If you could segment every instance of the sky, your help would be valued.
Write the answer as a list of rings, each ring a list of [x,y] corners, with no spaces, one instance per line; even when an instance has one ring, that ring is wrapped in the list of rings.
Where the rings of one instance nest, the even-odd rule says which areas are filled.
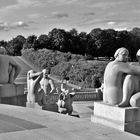
[[[140,28],[140,0],[0,0],[0,40],[4,40],[6,41],[10,40],[18,35],[22,35],[27,38],[30,35],[36,35],[38,38],[42,34],[47,34],[54,28],[64,29],[64,30],[68,31],[74,28],[79,32],[85,32],[89,33],[92,29],[97,28],[105,29],[126,30],[130,30],[136,27]]]

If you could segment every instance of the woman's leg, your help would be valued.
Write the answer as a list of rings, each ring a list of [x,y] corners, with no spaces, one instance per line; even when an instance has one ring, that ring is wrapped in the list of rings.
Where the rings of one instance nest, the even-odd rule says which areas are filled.
[[[124,107],[129,106],[129,102],[132,94],[134,93],[135,89],[135,85],[137,78],[135,76],[131,75],[126,75],[125,80],[124,78],[123,89],[123,98],[121,102],[118,106],[120,107]]]
[[[130,105],[133,107],[140,107],[140,92],[139,92],[135,94],[131,97],[130,101]]]
[[[14,83],[15,78],[14,80],[15,72],[15,68],[10,65],[9,66],[9,71],[8,69],[9,75],[9,83],[12,83],[10,84]]]

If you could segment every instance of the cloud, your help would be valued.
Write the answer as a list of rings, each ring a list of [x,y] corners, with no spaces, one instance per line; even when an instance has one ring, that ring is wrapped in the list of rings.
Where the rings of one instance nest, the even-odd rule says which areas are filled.
[[[129,27],[121,27],[123,28],[119,27],[121,28],[117,27],[119,28],[114,28],[114,30],[120,31],[125,30],[129,31],[133,29]]]
[[[34,19],[40,18],[42,16],[38,13],[34,14],[29,14],[28,17]]]
[[[90,16],[94,16],[96,14],[93,12],[88,12],[90,13],[86,13],[83,15]]]
[[[54,18],[60,19],[63,18],[68,18],[70,16],[66,13],[54,12],[52,14],[53,19]]]
[[[0,22],[0,30],[4,30],[4,31],[8,30],[8,23],[6,22]]]
[[[28,24],[22,21],[18,21],[13,23],[9,26],[11,27],[16,28],[25,28],[29,26]]]
[[[49,5],[47,4],[52,4],[56,6],[57,4],[57,6],[64,5],[74,4],[72,3],[76,4],[74,3],[80,0],[45,0],[47,1],[42,0],[38,0],[38,4],[36,1],[36,6],[44,6],[42,7]]]
[[[82,22],[77,22],[76,25],[77,28],[81,28],[83,29],[87,27],[90,28],[99,28],[97,27],[105,29],[108,28],[118,30],[130,30],[131,24],[130,26],[131,22],[132,21],[127,20],[117,19],[112,20],[114,19],[110,20],[105,18],[93,18],[95,19],[91,19],[86,21],[86,20]]]
[[[29,26],[29,24],[22,21],[18,21],[16,22],[10,23],[4,22],[0,22],[0,30],[3,31],[8,31],[14,29],[22,29],[20,28],[25,29],[27,29]]]
[[[8,13],[9,11],[12,12],[10,11],[21,9],[26,7],[35,6],[39,4],[39,1],[37,0],[16,0],[16,3],[14,4],[8,5],[0,8],[0,13]]]
[[[93,3],[93,1],[90,5],[89,3],[89,7],[96,8],[106,9],[112,7],[116,7],[117,5],[121,5],[125,3],[122,1],[118,2],[120,1],[113,1],[115,2],[107,1],[109,2],[105,1],[107,2],[103,1],[105,2],[99,2]]]
[[[113,26],[111,25],[116,25],[116,22],[114,21],[111,21],[107,22],[107,24]]]
[[[127,22],[131,22],[129,20],[123,19],[106,19],[106,17],[102,18],[104,17],[100,18],[96,18],[92,19],[94,18],[87,20],[86,20],[78,25],[83,26],[85,26],[97,24],[98,25],[103,24],[108,26],[123,25],[127,23]]]

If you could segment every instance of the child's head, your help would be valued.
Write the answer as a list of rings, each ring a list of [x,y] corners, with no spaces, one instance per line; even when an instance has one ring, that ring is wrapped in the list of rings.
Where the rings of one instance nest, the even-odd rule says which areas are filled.
[[[50,69],[48,68],[42,70],[43,74],[43,77],[46,78],[47,78],[50,73]]]
[[[68,83],[69,81],[69,77],[64,77],[63,79],[63,83]]]

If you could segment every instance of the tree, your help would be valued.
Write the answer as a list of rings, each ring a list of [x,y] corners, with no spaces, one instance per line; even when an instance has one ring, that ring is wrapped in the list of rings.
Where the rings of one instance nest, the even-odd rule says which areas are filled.
[[[50,31],[48,35],[51,45],[51,49],[54,50],[58,50],[64,52],[68,52],[69,48],[68,49],[68,44],[67,40],[68,42],[67,33],[66,34],[65,30],[61,29],[58,29],[54,28],[51,32]]]
[[[28,36],[25,43],[24,42],[23,49],[27,49],[34,48],[34,45],[37,39],[37,36],[34,35]]]
[[[74,53],[75,54],[80,54],[80,49],[81,51],[80,44],[80,40],[78,35],[78,31],[74,28],[73,29],[69,31],[69,35],[70,45],[70,52]]]
[[[100,39],[99,41],[102,31],[100,28],[96,28],[92,30],[91,31],[88,35],[87,38],[87,49],[86,53],[89,55],[93,55],[91,56],[99,58],[98,57],[101,55],[99,53],[101,52],[99,51],[101,46],[101,44]]]
[[[106,29],[108,30],[103,30],[103,33],[102,31],[100,39],[102,43],[101,46],[102,44],[102,46],[100,50],[100,53],[101,55],[106,57],[110,59],[110,57],[113,57],[115,52],[117,48],[116,37],[117,32],[115,30],[111,29]]]
[[[6,49],[9,55],[18,56],[22,55],[21,54],[21,51],[23,47],[23,43],[24,44],[26,40],[23,36],[19,35],[18,36],[14,38],[10,41],[7,43]]]
[[[48,48],[50,47],[48,47],[49,45],[49,39],[48,35],[44,34],[43,34],[38,37],[39,49]]]
[[[136,51],[133,46],[131,35],[128,31],[118,31],[117,34],[116,39],[116,43],[118,47],[118,48],[123,47],[127,48],[128,49],[130,53],[130,57],[131,57],[135,54],[134,53],[136,54]]]
[[[6,47],[7,43],[7,41],[1,40],[0,42],[0,46],[2,46]]]
[[[136,28],[134,28],[129,32],[136,36],[139,37],[140,37],[140,28],[134,27]]]
[[[78,36],[79,40],[79,49],[78,53],[84,55],[85,55],[87,44],[87,36],[86,32],[81,32],[81,34],[80,32]]]

